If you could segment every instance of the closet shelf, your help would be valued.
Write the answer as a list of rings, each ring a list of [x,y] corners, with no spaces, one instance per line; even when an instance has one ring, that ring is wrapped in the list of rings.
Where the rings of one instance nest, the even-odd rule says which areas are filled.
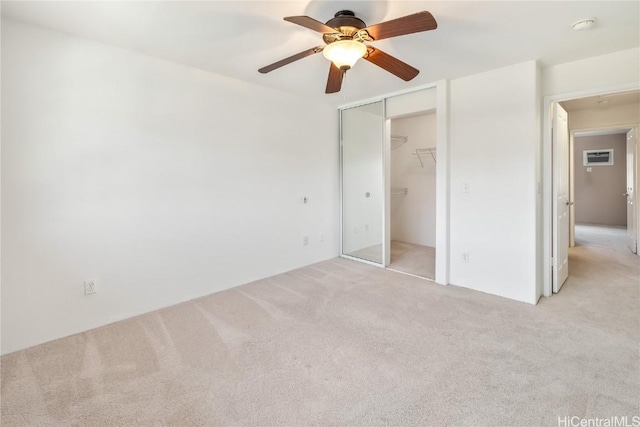
[[[431,147],[427,148],[422,148],[416,149],[414,153],[411,154],[417,157],[420,162],[421,166],[422,167],[424,168],[423,156],[430,155],[434,162],[435,163],[437,163],[436,158],[436,148],[434,147]]]
[[[407,136],[395,135],[391,135],[391,149],[395,149],[408,142],[408,138]]]
[[[390,190],[390,194],[393,195],[404,195],[408,194],[408,188],[399,188],[391,187]]]

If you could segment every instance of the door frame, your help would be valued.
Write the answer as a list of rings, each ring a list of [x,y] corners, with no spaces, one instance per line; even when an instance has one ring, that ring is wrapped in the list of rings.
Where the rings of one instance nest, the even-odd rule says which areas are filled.
[[[542,150],[542,173],[543,193],[542,214],[543,218],[542,239],[542,256],[543,262],[542,295],[548,297],[552,295],[552,249],[555,236],[553,228],[553,214],[552,210],[553,196],[553,148],[552,141],[553,103],[594,96],[624,92],[634,90],[640,90],[640,83],[628,83],[620,85],[604,87],[544,96],[543,100],[542,125],[543,129]]]
[[[640,210],[638,207],[638,201],[637,190],[640,180],[638,176],[639,168],[638,155],[639,149],[638,136],[638,132],[640,128],[640,123],[626,133],[626,155],[627,167],[629,164],[629,133],[634,133],[634,144],[632,148],[632,155],[633,160],[632,164],[633,172],[633,176],[631,182],[633,194],[633,200],[631,201],[632,209],[631,217],[633,218],[633,231],[632,235],[634,240],[633,243],[635,247],[633,248],[626,242],[632,252],[633,253],[640,256],[640,252],[638,250],[638,242],[640,242]],[[627,171],[627,184],[629,183],[628,179],[629,175]],[[628,194],[628,188],[626,187],[625,194]],[[627,232],[629,229],[629,225],[627,222]],[[627,197],[627,203],[629,203],[629,199]]]
[[[571,186],[570,155],[571,151],[569,138],[570,134],[568,112],[558,102],[552,103],[552,123],[555,123],[555,128],[552,128],[552,147],[553,153],[552,180],[552,229],[554,233],[554,238],[552,242],[552,255],[553,259],[552,268],[552,291],[558,293],[568,278],[569,273],[568,256],[568,250],[570,246],[570,222],[572,202]],[[561,234],[555,233],[559,229],[566,231],[566,235],[560,239]],[[564,153],[558,150],[559,145],[564,148]],[[563,183],[558,188],[559,181]],[[566,246],[561,246],[561,243],[566,243]],[[562,118],[562,124],[558,122]],[[558,131],[562,127],[563,132]],[[562,196],[564,200],[559,200]]]
[[[618,125],[597,127],[581,128],[570,130],[570,139],[569,143],[570,155],[570,198],[575,201],[575,163],[574,165],[575,157],[575,141],[576,133],[599,132],[630,129],[637,128],[639,124],[622,124]],[[575,204],[570,207],[570,247],[575,247]],[[636,216],[638,216],[638,212],[636,212]],[[636,164],[636,171],[638,168]]]
[[[441,80],[436,82],[353,102],[343,104],[338,106],[339,117],[341,110],[380,101],[383,101],[385,116],[384,154],[385,158],[383,167],[384,183],[390,178],[390,164],[389,159],[390,131],[388,121],[386,117],[386,100],[391,97],[413,93],[428,89],[436,88],[436,113],[438,166],[436,170],[436,247],[435,282],[444,285],[448,285],[450,276],[450,213],[449,132],[449,81]],[[389,211],[390,195],[389,186],[385,185],[385,189],[383,221],[383,235],[386,239],[383,243],[383,265],[388,257],[390,232]],[[343,231],[342,220],[342,148],[340,144],[340,256],[358,261],[362,260],[344,255],[342,248]],[[380,267],[386,267],[377,263],[365,262]],[[339,129],[341,143],[341,125]]]

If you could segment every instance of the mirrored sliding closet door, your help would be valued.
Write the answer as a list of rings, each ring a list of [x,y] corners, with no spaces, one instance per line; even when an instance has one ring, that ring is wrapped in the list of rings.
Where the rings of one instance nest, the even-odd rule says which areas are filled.
[[[385,122],[383,102],[381,101],[352,108],[341,110],[342,184],[342,254],[380,264],[383,264],[384,212],[384,129]]]

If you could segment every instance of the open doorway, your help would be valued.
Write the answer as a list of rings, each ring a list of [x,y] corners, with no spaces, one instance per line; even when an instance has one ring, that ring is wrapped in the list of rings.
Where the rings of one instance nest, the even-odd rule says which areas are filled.
[[[622,248],[627,242],[629,251],[636,253],[638,234],[638,210],[635,201],[635,189],[637,185],[637,131],[640,108],[640,91],[633,90],[625,92],[599,95],[550,103],[553,119],[551,153],[553,161],[552,174],[552,191],[550,248],[552,260],[549,282],[544,288],[544,295],[551,296],[551,291],[558,292],[566,279],[579,272],[571,272],[574,266],[579,267],[580,263],[572,263],[580,253],[568,247],[605,244]],[[559,112],[566,111],[567,121],[565,129],[558,125]],[[562,176],[568,176],[568,190],[563,190],[562,184],[566,182]],[[556,219],[567,215],[570,220],[563,222]],[[563,191],[568,191],[564,199],[560,201]],[[564,268],[565,275],[557,274]],[[609,236],[603,240],[597,236]],[[560,143],[567,140],[568,144]]]
[[[627,134],[632,131],[627,128],[614,128],[600,131],[573,132],[572,145],[573,153],[572,174],[573,214],[571,247],[575,246],[581,239],[580,230],[585,230],[584,226],[597,226],[609,228],[627,229],[627,199],[625,191],[627,184],[627,164],[626,153]]]
[[[397,117],[390,120],[391,141],[390,160],[390,261],[388,268],[433,280],[435,279],[436,231],[436,171],[437,159],[436,144],[437,140],[436,123],[436,111],[429,113]]]

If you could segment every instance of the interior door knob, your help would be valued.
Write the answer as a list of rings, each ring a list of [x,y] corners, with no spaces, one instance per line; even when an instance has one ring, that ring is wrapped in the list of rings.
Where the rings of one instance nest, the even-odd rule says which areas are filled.
[[[570,206],[574,205],[574,202],[570,201],[567,201],[566,204],[566,206]]]

